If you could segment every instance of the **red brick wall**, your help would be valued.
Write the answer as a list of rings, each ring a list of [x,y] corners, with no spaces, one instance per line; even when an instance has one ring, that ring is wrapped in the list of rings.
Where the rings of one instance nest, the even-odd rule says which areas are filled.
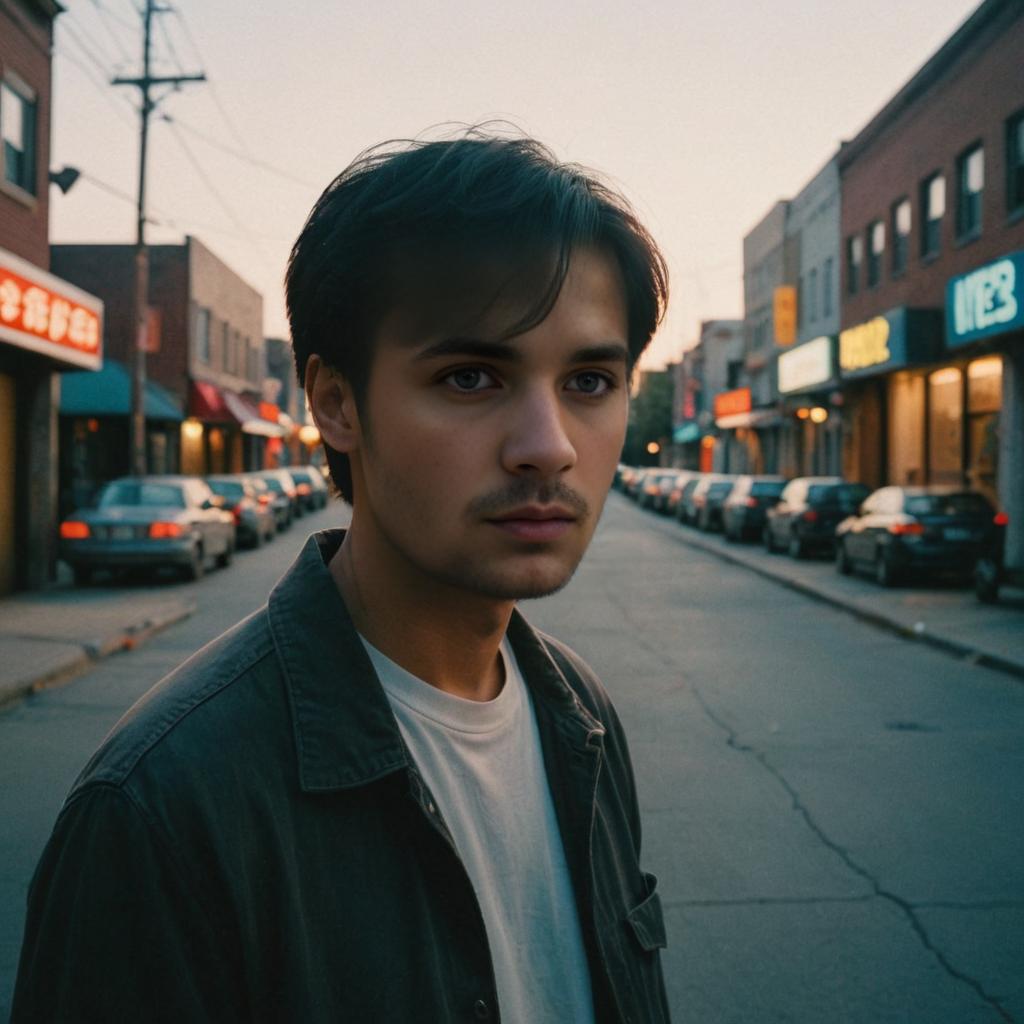
[[[946,281],[1013,250],[1024,249],[1024,217],[1011,222],[1007,217],[1005,173],[1005,121],[1024,105],[1024,7],[1009,5],[1010,15],[990,24],[971,48],[920,100],[904,113],[842,171],[842,290],[841,323],[844,328],[867,320],[878,313],[898,306],[943,307]],[[956,239],[957,157],[978,140],[983,143],[985,173],[981,236],[958,246]],[[946,207],[938,256],[924,263],[920,256],[920,183],[936,170],[946,176]],[[913,214],[908,267],[902,276],[893,280],[890,269],[891,247],[890,205],[905,195],[910,198]],[[881,282],[871,289],[865,287],[868,246],[866,227],[877,218],[886,223],[886,249]],[[861,266],[861,288],[857,295],[848,295],[846,280],[846,239],[855,232],[864,237],[864,260]]]
[[[50,144],[51,92],[51,58],[52,24],[50,19],[39,12],[35,5],[19,0],[9,0],[0,7],[0,77],[13,72],[37,93],[36,148],[36,188],[34,198],[17,195],[0,181],[0,246],[45,269],[49,269],[48,230],[48,179]]]

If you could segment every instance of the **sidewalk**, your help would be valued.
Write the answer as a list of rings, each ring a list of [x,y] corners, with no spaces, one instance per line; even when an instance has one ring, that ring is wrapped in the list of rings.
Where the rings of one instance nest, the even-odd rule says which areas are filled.
[[[153,633],[191,615],[196,609],[195,600],[171,594],[120,588],[81,588],[58,586],[50,590],[20,594],[0,600],[0,705],[45,687],[58,684],[85,670],[94,662],[116,652],[133,648]]]
[[[884,589],[863,576],[841,577],[831,560],[820,559],[796,560],[782,554],[769,555],[759,544],[727,542],[721,535],[705,533],[658,516],[655,520],[682,543],[708,552],[814,598],[836,606],[868,622],[978,664],[1024,679],[1024,590],[1004,587],[995,606],[978,603],[971,589],[940,582],[923,582]]]

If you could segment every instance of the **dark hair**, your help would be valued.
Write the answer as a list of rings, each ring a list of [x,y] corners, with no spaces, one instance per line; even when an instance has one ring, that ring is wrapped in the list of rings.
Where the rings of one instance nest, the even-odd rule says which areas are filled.
[[[502,334],[507,339],[542,322],[556,301],[574,248],[591,244],[607,250],[617,261],[626,291],[630,357],[634,365],[663,316],[668,291],[667,268],[655,243],[622,196],[577,165],[561,163],[538,141],[477,126],[444,141],[392,141],[365,151],[328,186],[313,208],[291,252],[286,279],[287,306],[299,382],[304,382],[307,359],[314,353],[349,379],[358,405],[364,398],[371,364],[374,338],[384,316],[400,309],[450,325],[451,319],[470,320],[512,294],[521,313]],[[346,501],[353,501],[349,458],[324,445],[332,479]]]

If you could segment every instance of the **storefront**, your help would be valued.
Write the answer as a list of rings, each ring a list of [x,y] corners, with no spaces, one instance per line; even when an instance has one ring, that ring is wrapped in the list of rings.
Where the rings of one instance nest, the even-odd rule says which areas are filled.
[[[742,387],[716,394],[713,404],[715,423],[719,435],[714,445],[713,468],[715,472],[763,474],[776,472],[777,454],[775,442],[776,430],[781,423],[781,418],[775,406],[754,408],[751,387]]]
[[[925,404],[916,402],[917,392],[923,393],[924,384],[914,384],[935,366],[942,349],[942,314],[940,310],[899,307],[839,333],[839,372],[842,383],[842,470],[845,477],[875,488],[886,483],[908,484],[929,482],[925,448],[917,445],[914,438],[924,438],[927,422]]]
[[[1024,360],[1024,251],[1016,251],[947,281],[945,341],[951,364],[943,370],[937,404],[945,411],[936,417],[944,465],[951,467],[959,456],[961,481],[987,494],[1009,517],[1006,549],[1007,565],[1024,568]],[[957,410],[961,413],[958,431],[951,424]]]
[[[842,398],[839,389],[836,354],[836,337],[820,336],[778,355],[778,387],[783,415],[783,422],[780,432],[780,449],[779,472],[786,476],[839,475],[842,470]]]
[[[66,370],[98,370],[102,360],[102,304],[98,299],[6,250],[0,248],[0,595],[19,587],[39,587],[52,578],[56,548],[57,512],[57,435],[56,374]]]

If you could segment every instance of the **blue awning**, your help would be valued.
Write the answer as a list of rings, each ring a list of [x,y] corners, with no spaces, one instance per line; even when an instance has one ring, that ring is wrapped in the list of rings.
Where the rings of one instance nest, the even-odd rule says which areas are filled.
[[[71,372],[60,375],[60,392],[59,411],[61,415],[78,416],[129,416],[131,407],[131,378],[125,367],[118,361],[106,358],[100,370],[93,372]],[[145,387],[145,414],[148,419],[182,421],[184,417],[179,403],[173,394],[154,381],[147,380]]]

